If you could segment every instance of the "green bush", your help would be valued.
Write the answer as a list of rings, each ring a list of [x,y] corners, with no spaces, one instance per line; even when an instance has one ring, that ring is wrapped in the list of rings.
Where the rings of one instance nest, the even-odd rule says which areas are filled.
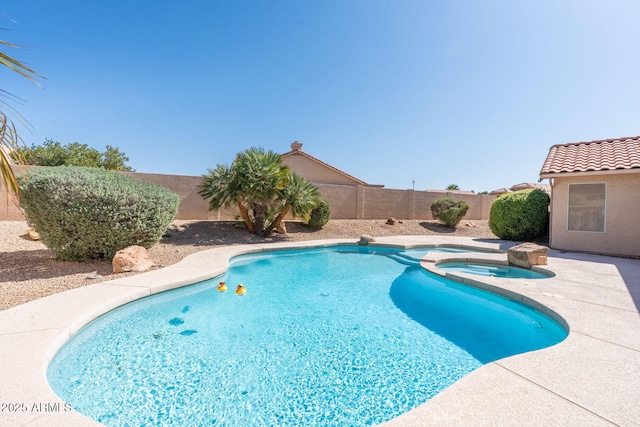
[[[448,226],[453,227],[457,226],[466,213],[469,207],[465,201],[457,200],[447,197],[438,199],[432,203],[431,210],[433,217],[441,221]]]
[[[330,206],[328,201],[322,198],[317,207],[311,211],[309,220],[307,224],[310,228],[320,229],[329,222],[330,214]]]
[[[19,176],[21,203],[28,222],[40,234],[42,242],[61,260],[82,261],[93,259],[111,259],[117,251],[131,245],[138,245],[149,248],[161,238],[178,211],[179,197],[162,186],[128,177],[117,172],[87,167],[60,166],[32,169]]]
[[[548,231],[549,216],[548,209],[550,198],[547,193],[539,189],[528,189],[502,195],[492,202],[489,221],[489,226],[492,232],[501,239],[519,241],[532,240],[542,236]]]

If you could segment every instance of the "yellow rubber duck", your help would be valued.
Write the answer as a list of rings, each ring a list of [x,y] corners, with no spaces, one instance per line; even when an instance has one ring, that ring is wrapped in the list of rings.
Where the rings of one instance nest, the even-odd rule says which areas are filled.
[[[224,281],[220,281],[218,286],[217,289],[219,292],[223,292],[227,291],[227,287]]]
[[[235,291],[236,294],[239,295],[245,295],[246,293],[246,289],[245,287],[241,282],[237,287]]]

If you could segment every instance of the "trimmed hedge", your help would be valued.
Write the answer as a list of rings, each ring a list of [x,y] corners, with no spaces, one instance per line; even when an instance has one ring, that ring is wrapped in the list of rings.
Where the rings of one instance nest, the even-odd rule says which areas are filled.
[[[84,261],[94,259],[111,259],[117,251],[131,245],[138,245],[149,248],[161,238],[178,211],[179,196],[159,185],[135,179],[113,171],[87,167],[60,166],[39,168],[26,171],[18,177],[21,197],[20,202],[29,224],[40,234],[42,242],[55,253],[57,258],[70,261]]]
[[[431,207],[432,217],[441,221],[449,227],[453,227],[457,226],[466,213],[469,208],[468,204],[465,201],[457,200],[447,197],[438,199],[432,203]]]
[[[320,229],[329,222],[330,214],[330,206],[328,201],[322,198],[318,206],[311,211],[309,220],[307,224],[310,228]]]
[[[495,199],[491,207],[489,222],[489,226],[492,232],[501,239],[517,241],[533,240],[546,234],[548,230],[549,216],[548,208],[550,201],[549,195],[541,189],[528,189],[510,193],[504,194]]]

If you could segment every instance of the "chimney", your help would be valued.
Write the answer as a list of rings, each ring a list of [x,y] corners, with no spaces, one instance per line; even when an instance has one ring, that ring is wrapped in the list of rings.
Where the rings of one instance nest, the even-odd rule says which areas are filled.
[[[294,141],[291,145],[291,149],[294,151],[302,151],[302,148],[303,144],[298,142],[299,141]]]

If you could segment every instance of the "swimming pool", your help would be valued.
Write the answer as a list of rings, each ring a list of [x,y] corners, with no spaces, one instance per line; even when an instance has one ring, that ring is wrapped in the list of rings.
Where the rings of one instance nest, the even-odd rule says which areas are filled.
[[[564,339],[566,332],[555,322],[526,306],[428,274],[416,264],[401,263],[397,258],[402,251],[385,248],[336,246],[328,248],[258,253],[234,258],[227,273],[216,279],[140,300],[115,310],[89,324],[62,348],[49,367],[48,378],[54,390],[77,410],[107,425],[252,425],[374,425],[393,418],[421,404],[463,376],[491,360],[552,345]],[[233,294],[233,288],[242,281],[249,291],[242,297]],[[225,294],[216,292],[218,280],[225,280],[230,288]]]

